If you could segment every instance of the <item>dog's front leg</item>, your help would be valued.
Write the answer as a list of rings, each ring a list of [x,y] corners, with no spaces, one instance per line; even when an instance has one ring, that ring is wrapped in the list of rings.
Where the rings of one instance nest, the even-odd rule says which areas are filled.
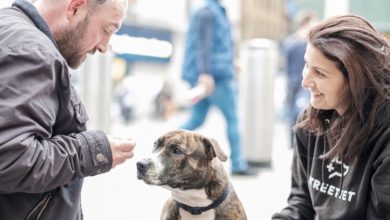
[[[178,220],[179,218],[179,209],[177,206],[175,201],[171,198],[169,198],[167,202],[165,204],[161,213],[160,220]]]

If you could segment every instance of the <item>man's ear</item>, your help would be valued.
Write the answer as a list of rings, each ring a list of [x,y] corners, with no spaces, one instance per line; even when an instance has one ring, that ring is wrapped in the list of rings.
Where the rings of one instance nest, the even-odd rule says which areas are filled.
[[[82,10],[86,10],[87,8],[87,1],[89,0],[69,0],[68,6],[67,9],[67,15],[69,19],[75,16]]]

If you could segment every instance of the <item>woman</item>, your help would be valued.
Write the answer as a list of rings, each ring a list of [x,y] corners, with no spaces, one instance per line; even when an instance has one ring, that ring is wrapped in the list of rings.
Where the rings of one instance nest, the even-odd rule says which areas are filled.
[[[289,205],[280,212],[274,215],[272,219],[328,219],[348,220],[385,219],[390,219],[390,61],[390,50],[389,45],[379,33],[362,17],[350,15],[329,18],[314,26],[309,33],[307,49],[305,55],[302,86],[311,92],[310,106],[304,111],[295,127],[294,154],[292,169],[292,187],[288,201]]]

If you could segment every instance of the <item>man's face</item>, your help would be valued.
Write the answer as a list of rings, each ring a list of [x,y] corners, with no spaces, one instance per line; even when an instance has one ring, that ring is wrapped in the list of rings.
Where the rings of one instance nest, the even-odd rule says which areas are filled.
[[[59,49],[61,53],[71,68],[78,68],[81,64],[86,58],[86,54],[82,50],[84,40],[86,33],[87,27],[89,22],[86,17],[85,19],[75,26],[75,27],[68,30],[64,30],[58,37],[57,42]]]
[[[93,54],[97,51],[102,53],[107,51],[109,40],[112,34],[118,30],[125,14],[126,8],[119,1],[108,0],[102,5],[100,5],[82,19],[77,24],[70,28],[61,31],[57,36],[56,40],[61,53],[71,68],[78,68],[86,58],[88,53]]]

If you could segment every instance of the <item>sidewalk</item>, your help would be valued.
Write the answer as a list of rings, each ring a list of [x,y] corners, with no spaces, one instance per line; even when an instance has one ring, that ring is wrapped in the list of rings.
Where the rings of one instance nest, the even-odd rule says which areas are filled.
[[[130,137],[136,140],[137,144],[134,158],[117,167],[108,173],[93,177],[86,178],[82,196],[82,201],[85,220],[154,220],[158,219],[164,203],[170,195],[169,191],[160,187],[147,185],[136,178],[136,162],[150,154],[152,150],[154,141],[165,132],[178,128],[185,118],[187,113],[179,113],[163,123],[146,118],[137,121],[129,126],[117,125],[113,127],[112,133],[124,137]],[[272,151],[273,159],[271,168],[261,169],[257,177],[232,177],[232,182],[238,195],[244,206],[249,220],[258,220],[269,219],[273,214],[285,206],[290,186],[290,167],[292,150],[287,147],[287,129],[284,124],[276,122],[274,128],[273,147]],[[214,108],[204,126],[197,131],[209,137],[215,138],[228,154],[229,151],[222,116]],[[229,170],[230,163],[226,162],[226,170]]]

